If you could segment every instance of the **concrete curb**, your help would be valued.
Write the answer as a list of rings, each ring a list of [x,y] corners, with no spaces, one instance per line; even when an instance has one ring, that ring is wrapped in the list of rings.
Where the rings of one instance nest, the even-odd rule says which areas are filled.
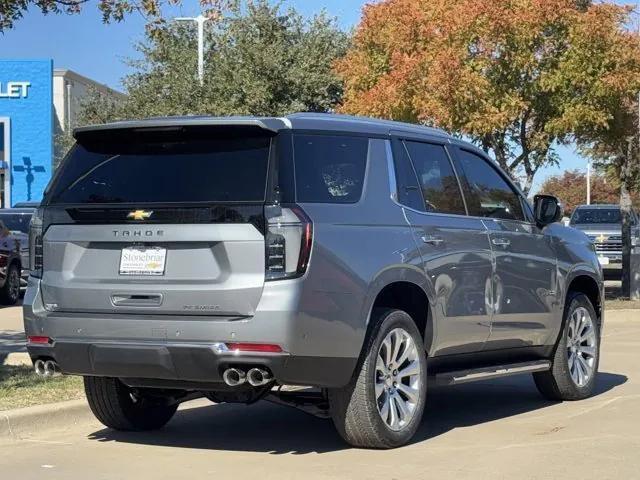
[[[85,399],[81,399],[22,408],[4,411],[0,411],[0,438],[11,438],[15,439],[27,437],[39,431],[54,429],[63,429],[77,424],[95,420]]]

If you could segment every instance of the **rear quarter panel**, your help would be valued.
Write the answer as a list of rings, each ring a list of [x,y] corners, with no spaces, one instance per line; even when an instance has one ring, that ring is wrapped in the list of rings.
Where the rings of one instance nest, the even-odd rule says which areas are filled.
[[[395,281],[409,281],[426,289],[425,276],[416,265],[419,255],[409,226],[405,219],[401,208],[391,201],[384,139],[371,139],[362,199],[356,204],[324,204],[302,203],[302,207],[314,222],[314,234],[312,255],[300,297],[299,319],[304,328],[296,342],[302,342],[308,355],[355,357],[359,355],[365,337],[370,312],[377,294],[387,285]]]

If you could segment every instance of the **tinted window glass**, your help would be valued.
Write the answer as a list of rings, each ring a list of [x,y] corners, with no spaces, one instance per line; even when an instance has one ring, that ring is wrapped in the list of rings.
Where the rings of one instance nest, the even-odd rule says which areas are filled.
[[[457,180],[445,148],[439,145],[415,142],[405,142],[406,148],[413,163],[423,195],[427,212],[448,213],[466,215],[464,204]]]
[[[264,201],[270,141],[267,137],[254,138],[216,139],[191,138],[187,141],[112,143],[91,143],[87,145],[76,145],[65,160],[49,197],[50,203],[103,203],[260,201]]]
[[[515,220],[525,220],[519,196],[497,171],[484,158],[464,150],[458,150],[460,159],[468,186],[467,203],[470,215]]]
[[[4,224],[9,231],[15,231],[24,233],[28,233],[31,219],[31,214],[20,214],[4,213],[0,213],[0,219]]]
[[[358,201],[362,192],[368,149],[368,139],[363,137],[312,135],[294,135],[294,153],[297,200],[301,202],[342,203],[354,203]]]
[[[622,223],[622,217],[620,209],[614,208],[581,208],[575,210],[571,218],[570,224],[611,224]]]
[[[415,172],[412,166],[406,150],[402,142],[398,140],[393,142],[393,152],[395,169],[397,193],[399,203],[406,206],[417,210],[424,211],[424,202],[420,190]]]

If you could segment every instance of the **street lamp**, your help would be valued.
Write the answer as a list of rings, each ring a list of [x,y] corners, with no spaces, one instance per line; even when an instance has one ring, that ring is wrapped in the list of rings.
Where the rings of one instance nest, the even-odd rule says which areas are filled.
[[[588,160],[587,167],[587,173],[586,177],[587,183],[586,194],[587,196],[586,201],[587,205],[591,205],[591,160]]]
[[[209,19],[201,14],[196,17],[177,17],[173,19],[176,21],[187,21],[196,22],[198,29],[198,77],[201,86],[203,84],[204,72],[204,25]]]

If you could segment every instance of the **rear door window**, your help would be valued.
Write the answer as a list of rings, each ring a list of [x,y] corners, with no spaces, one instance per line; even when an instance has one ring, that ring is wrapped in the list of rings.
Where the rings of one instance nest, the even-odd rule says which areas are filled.
[[[466,215],[464,202],[457,178],[455,174],[450,160],[443,146],[439,145],[412,141],[405,141],[405,146],[413,164],[424,199],[425,207],[427,212],[444,213]]]
[[[463,149],[458,149],[458,156],[467,186],[466,199],[470,215],[484,217],[523,221],[525,218],[519,194],[515,191],[496,169],[480,156]]]
[[[362,192],[368,152],[368,138],[336,135],[312,135],[296,134],[293,141],[294,148],[296,192],[297,201],[312,203],[355,203],[360,199]]]
[[[271,139],[267,136],[211,139],[203,136],[185,139],[175,138],[168,140],[128,141],[124,138],[113,141],[92,141],[76,145],[65,160],[47,198],[51,204],[154,203],[226,202],[264,202]]]

